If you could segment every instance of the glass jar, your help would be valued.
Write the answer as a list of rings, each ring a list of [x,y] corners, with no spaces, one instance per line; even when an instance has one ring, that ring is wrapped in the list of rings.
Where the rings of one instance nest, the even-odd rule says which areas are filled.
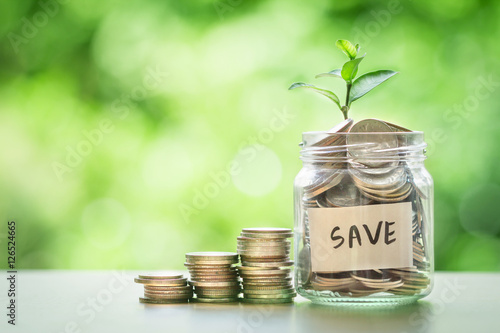
[[[294,188],[295,223],[295,288],[299,294],[315,303],[330,304],[406,304],[428,295],[432,287],[433,259],[433,181],[424,164],[426,146],[422,132],[401,132],[372,133],[310,132],[303,133],[301,156],[304,165],[295,179]]]

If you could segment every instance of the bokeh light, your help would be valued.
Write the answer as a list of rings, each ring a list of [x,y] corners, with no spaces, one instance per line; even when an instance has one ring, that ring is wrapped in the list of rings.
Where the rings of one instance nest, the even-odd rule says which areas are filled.
[[[392,1],[229,1],[226,12],[218,10],[213,1],[178,2],[153,0],[64,2],[49,16],[38,0],[0,2],[0,216],[1,220],[17,219],[19,232],[18,261],[21,268],[103,269],[108,268],[181,269],[185,251],[234,250],[240,228],[262,226],[293,227],[292,183],[301,166],[298,144],[304,131],[327,130],[343,119],[330,101],[304,92],[286,90],[293,81],[304,81],[345,94],[341,81],[313,76],[339,67],[346,59],[334,46],[335,39],[343,38],[358,42],[367,54],[359,70],[392,69],[401,73],[354,104],[350,113],[354,119],[379,118],[425,133],[429,157],[425,164],[435,181],[435,208],[436,268],[444,270],[500,270],[500,167],[500,130],[499,1]],[[233,162],[241,163],[239,173],[230,171]],[[245,152],[254,148],[258,152],[249,160]],[[5,237],[4,222],[0,228],[0,237]]]

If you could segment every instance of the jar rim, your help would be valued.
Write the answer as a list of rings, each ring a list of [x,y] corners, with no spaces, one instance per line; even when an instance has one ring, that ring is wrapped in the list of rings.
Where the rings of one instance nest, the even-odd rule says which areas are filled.
[[[416,131],[406,132],[402,131],[386,132],[339,132],[317,131],[307,131],[302,133],[302,135],[315,135],[324,134],[349,136],[354,135],[364,135],[368,134],[372,135],[373,134],[388,135],[393,134],[409,136],[417,136],[422,135],[425,133],[422,131]]]
[[[301,159],[305,162],[328,162],[337,161],[341,162],[361,160],[372,160],[397,161],[401,160],[412,161],[425,160],[425,149],[427,145],[424,140],[424,133],[420,131],[405,132],[401,131],[395,132],[338,132],[314,131],[312,132],[303,132],[301,145]]]

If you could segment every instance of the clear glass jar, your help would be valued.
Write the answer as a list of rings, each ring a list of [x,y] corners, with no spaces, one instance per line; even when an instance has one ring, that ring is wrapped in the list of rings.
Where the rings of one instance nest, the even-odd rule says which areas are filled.
[[[295,222],[295,287],[298,293],[316,303],[329,304],[404,304],[411,303],[429,294],[432,287],[433,259],[433,181],[424,164],[426,146],[422,132],[333,133],[325,132],[305,132],[303,136],[301,155],[303,167],[295,179],[294,188]]]

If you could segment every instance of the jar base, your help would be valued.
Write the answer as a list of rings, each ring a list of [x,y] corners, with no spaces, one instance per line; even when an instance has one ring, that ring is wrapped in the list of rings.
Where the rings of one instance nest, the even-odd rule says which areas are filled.
[[[342,296],[313,295],[303,289],[299,288],[297,290],[300,295],[308,299],[315,304],[332,306],[347,307],[382,307],[401,306],[413,304],[426,295],[412,295],[404,296],[400,295],[396,296],[392,295],[382,296],[356,297]]]

